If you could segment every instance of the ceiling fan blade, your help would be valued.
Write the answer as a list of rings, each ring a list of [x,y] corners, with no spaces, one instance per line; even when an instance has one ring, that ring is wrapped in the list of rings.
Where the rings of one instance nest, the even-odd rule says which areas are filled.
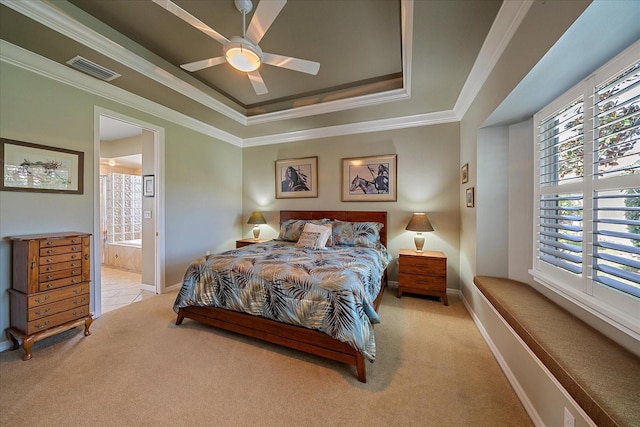
[[[180,67],[188,71],[193,72],[197,71],[220,64],[226,62],[226,58],[223,56],[218,57],[201,60],[181,65]]]
[[[316,75],[318,72],[320,67],[320,63],[297,58],[268,53],[263,53],[262,62],[269,65],[285,68],[309,74]]]
[[[273,22],[286,4],[287,0],[275,0],[263,1],[261,0],[258,4],[248,28],[246,32],[246,37],[256,44],[258,44]]]
[[[269,92],[268,91],[260,73],[257,70],[252,72],[248,72],[247,75],[257,95],[263,95]]]
[[[188,12],[169,0],[153,0],[153,2],[159,5],[179,18],[195,27],[217,41],[222,44],[229,43],[228,39],[220,34],[192,15]]]

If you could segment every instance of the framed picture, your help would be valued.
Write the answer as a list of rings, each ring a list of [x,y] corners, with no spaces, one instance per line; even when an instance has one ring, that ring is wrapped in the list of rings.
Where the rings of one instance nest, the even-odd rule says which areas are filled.
[[[462,166],[461,171],[461,182],[462,184],[467,183],[469,179],[468,172],[468,163],[466,163]]]
[[[0,138],[0,157],[2,165],[3,174],[0,191],[21,191],[51,193],[83,194],[83,165],[84,153],[82,152],[18,141]]]
[[[466,189],[466,207],[468,207],[472,208],[475,206],[474,193],[474,187],[471,187]]]
[[[155,179],[154,175],[143,175],[143,197],[154,197],[155,183]]]
[[[318,182],[317,173],[318,157],[308,157],[306,158],[276,160],[275,164],[276,188],[276,198],[309,198],[318,197]]]
[[[383,155],[381,156],[343,159],[342,184],[342,201],[397,201],[397,155]]]

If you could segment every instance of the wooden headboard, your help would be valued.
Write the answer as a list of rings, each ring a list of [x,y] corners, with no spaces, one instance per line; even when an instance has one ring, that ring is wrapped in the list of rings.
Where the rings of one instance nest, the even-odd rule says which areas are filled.
[[[308,211],[286,210],[280,210],[280,222],[293,219],[320,220],[325,218],[353,222],[378,222],[384,225],[380,232],[380,241],[386,248],[387,244],[387,212],[383,211]]]

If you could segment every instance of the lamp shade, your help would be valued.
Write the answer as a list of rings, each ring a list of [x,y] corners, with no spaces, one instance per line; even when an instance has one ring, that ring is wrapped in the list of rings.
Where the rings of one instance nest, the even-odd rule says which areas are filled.
[[[406,227],[406,230],[410,231],[423,232],[429,232],[434,230],[426,214],[424,213],[414,213],[412,217]]]
[[[262,213],[258,211],[259,212],[252,212],[252,213],[247,223],[250,224],[265,224],[267,223]]]

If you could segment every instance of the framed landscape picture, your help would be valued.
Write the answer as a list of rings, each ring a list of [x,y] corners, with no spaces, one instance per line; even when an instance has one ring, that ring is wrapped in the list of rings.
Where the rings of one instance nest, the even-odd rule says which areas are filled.
[[[318,157],[308,157],[306,158],[276,160],[275,164],[276,186],[276,198],[307,198],[318,197],[318,181],[317,177]]]
[[[0,158],[2,163],[3,175],[0,185],[0,191],[18,191],[52,193],[83,194],[83,161],[84,153],[77,151],[0,138]]]
[[[378,156],[343,159],[342,182],[342,201],[397,201],[397,155],[382,155]]]

